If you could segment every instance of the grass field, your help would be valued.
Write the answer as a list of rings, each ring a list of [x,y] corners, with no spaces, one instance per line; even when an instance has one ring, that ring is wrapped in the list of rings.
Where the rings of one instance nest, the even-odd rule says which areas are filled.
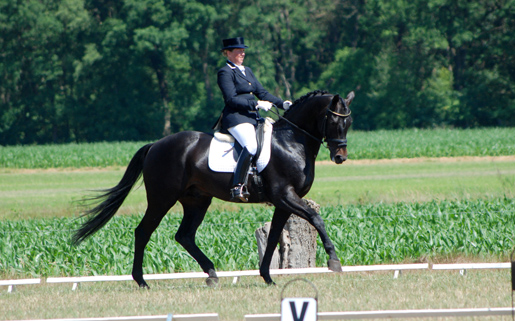
[[[515,157],[499,158],[465,158],[449,160],[429,159],[410,161],[359,162],[350,160],[342,165],[328,164],[317,164],[316,169],[316,178],[312,190],[307,196],[323,206],[376,203],[409,202],[423,202],[432,200],[489,198],[496,197],[515,197]],[[91,195],[91,191],[115,186],[123,174],[125,168],[110,168],[108,169],[84,169],[32,170],[0,169],[0,219],[18,219],[77,216],[81,210],[78,203],[84,196]],[[146,204],[144,187],[142,186],[132,191],[119,213],[132,214],[145,212]],[[238,210],[241,206],[214,200],[211,210]],[[172,210],[176,212],[182,210],[179,204]]]
[[[150,282],[151,290],[140,290],[131,282],[106,282],[90,284],[84,284],[76,291],[71,291],[71,285],[58,285],[46,284],[38,286],[20,286],[18,291],[12,294],[0,293],[0,315],[7,320],[57,318],[75,318],[143,315],[182,314],[216,312],[222,321],[242,321],[245,314],[271,313],[280,313],[280,297],[283,286],[295,277],[287,276],[275,277],[278,286],[268,287],[258,277],[244,277],[238,285],[231,285],[231,278],[221,279],[219,288],[209,288],[204,285],[203,280],[183,280]],[[511,306],[510,270],[495,270],[491,271],[469,271],[465,277],[456,272],[433,271],[415,272],[404,272],[399,279],[394,279],[392,274],[383,272],[331,274],[304,276],[317,287],[319,294],[319,312],[340,311],[356,311],[412,309],[467,308],[504,307]],[[314,296],[314,291],[301,283],[295,286],[286,288],[285,296]],[[480,318],[445,318],[450,321],[478,320]],[[479,320],[511,320],[511,317],[483,318]]]

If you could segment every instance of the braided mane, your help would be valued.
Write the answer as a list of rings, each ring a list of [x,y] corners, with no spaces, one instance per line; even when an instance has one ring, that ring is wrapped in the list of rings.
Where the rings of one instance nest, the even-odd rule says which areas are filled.
[[[294,101],[292,105],[284,114],[284,116],[286,116],[294,110],[295,108],[303,103],[310,98],[319,95],[324,95],[329,93],[328,91],[322,90],[317,90],[313,91],[304,95],[298,99]]]

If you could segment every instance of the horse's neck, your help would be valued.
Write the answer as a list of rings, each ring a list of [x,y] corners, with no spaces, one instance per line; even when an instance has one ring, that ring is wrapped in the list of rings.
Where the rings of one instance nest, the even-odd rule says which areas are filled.
[[[300,157],[308,163],[313,163],[319,151],[321,145],[320,142],[322,138],[320,134],[316,134],[319,132],[318,128],[317,114],[321,111],[309,110],[311,113],[303,113],[301,118],[297,116],[301,113],[295,114],[297,117],[287,117],[288,121],[282,121],[278,127],[274,126],[273,134],[275,138],[275,144],[280,144],[285,150],[289,150],[293,154],[298,153]],[[297,159],[298,162],[301,159]]]
[[[323,121],[324,111],[327,106],[328,102],[328,98],[324,96],[320,96],[318,97],[314,97],[312,98],[301,106],[290,112],[287,118],[289,121],[293,123],[300,128],[306,131],[311,135],[319,139],[322,139],[322,134],[320,131],[319,125],[320,121]]]
[[[280,154],[290,155],[294,159],[296,164],[303,168],[309,168],[313,165],[320,148],[320,143],[296,129],[284,126],[273,131],[273,148],[277,148],[282,151]],[[300,165],[302,161],[305,165]]]

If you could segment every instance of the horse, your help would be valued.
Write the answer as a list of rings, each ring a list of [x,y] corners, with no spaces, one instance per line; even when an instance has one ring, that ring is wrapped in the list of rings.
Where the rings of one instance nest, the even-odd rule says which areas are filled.
[[[103,227],[115,214],[137,181],[143,176],[147,200],[147,208],[141,221],[134,231],[135,243],[132,276],[139,287],[149,288],[143,277],[143,260],[145,248],[151,236],[171,207],[178,202],[183,205],[183,218],[174,238],[197,262],[207,275],[206,282],[209,286],[217,285],[218,279],[214,264],[195,243],[195,235],[206,214],[213,197],[228,202],[232,173],[217,173],[208,168],[208,154],[212,134],[195,131],[181,131],[141,147],[132,158],[123,176],[117,185],[104,191],[94,198],[93,207],[81,215],[88,218],[75,232],[72,241],[76,246]],[[335,248],[326,231],[323,220],[317,212],[306,205],[302,200],[311,188],[315,174],[315,160],[322,144],[330,150],[331,161],[339,165],[347,159],[347,132],[352,122],[351,113],[349,106],[354,98],[354,91],[345,98],[318,90],[309,93],[300,98],[273,124],[272,143],[270,161],[260,174],[263,182],[261,197],[257,198],[258,192],[253,184],[248,187],[250,194],[249,203],[267,202],[275,206],[267,246],[259,270],[261,276],[267,284],[275,284],[270,276],[270,263],[284,225],[292,213],[306,220],[316,228],[328,257],[328,268],[333,271],[342,272],[341,264],[336,254]]]

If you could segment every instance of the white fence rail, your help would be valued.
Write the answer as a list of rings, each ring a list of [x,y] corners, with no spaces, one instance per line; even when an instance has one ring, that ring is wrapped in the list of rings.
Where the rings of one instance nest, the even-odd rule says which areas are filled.
[[[421,264],[384,265],[350,266],[341,267],[343,272],[358,272],[381,271],[395,271],[395,277],[399,276],[399,271],[404,270],[417,270],[428,269],[429,266],[426,262]],[[46,283],[73,283],[73,291],[77,288],[80,283],[87,282],[116,281],[127,281],[132,280],[132,275],[122,275],[120,276],[97,276],[75,277],[51,277],[46,279]],[[203,272],[186,272],[182,273],[158,274],[148,274],[143,276],[147,280],[158,280],[181,279],[206,278],[207,274]],[[308,274],[333,273],[327,267],[321,268],[278,269],[270,269],[270,275],[297,275]],[[217,272],[218,277],[233,277],[233,283],[237,283],[240,277],[245,276],[259,276],[259,270],[247,270],[245,271],[223,271]]]
[[[432,267],[433,270],[458,270],[481,269],[507,269],[511,268],[511,263],[509,262],[507,263],[471,263],[449,264],[434,264]]]
[[[0,286],[8,286],[8,292],[10,293],[14,291],[16,285],[24,285],[39,284],[41,283],[41,279],[37,278],[38,279],[25,279],[5,280],[0,280]]]
[[[317,314],[318,320],[338,320],[361,319],[373,319],[404,318],[457,317],[469,317],[492,316],[507,316],[511,315],[513,311],[511,307],[505,307],[503,308],[482,308],[462,309],[408,310],[394,310],[372,311],[329,312],[320,312]],[[250,315],[245,315],[244,320],[247,321],[281,321],[281,314],[252,314]]]
[[[96,318],[77,318],[55,319],[51,319],[29,320],[32,321],[219,321],[219,317],[217,313],[207,313],[205,314],[184,314],[176,315],[170,314],[166,315],[144,316],[134,316],[118,317]],[[21,319],[16,321],[22,321]]]
[[[363,272],[386,271],[394,271],[394,279],[400,275],[401,271],[408,270],[459,270],[463,275],[467,269],[507,269],[511,268],[511,263],[476,263],[454,264],[436,264],[430,265],[426,263],[414,264],[371,265],[359,266],[346,266],[342,267],[342,272]],[[73,283],[72,289],[75,290],[80,283],[89,282],[122,281],[132,281],[132,275],[120,275],[118,276],[95,276],[73,277],[50,277],[46,279],[46,283]],[[186,272],[182,273],[156,274],[147,274],[143,276],[147,280],[160,280],[185,279],[206,278],[207,274],[203,272]],[[317,268],[281,269],[274,269],[270,270],[270,275],[297,275],[308,274],[331,273],[333,272],[324,266]],[[245,271],[223,271],[217,272],[218,277],[233,277],[233,283],[237,283],[240,277],[249,276],[259,276],[259,270],[247,270]],[[23,285],[38,284],[42,283],[42,279],[20,279],[18,280],[0,280],[0,286],[8,286],[8,292],[14,291],[16,285]]]

